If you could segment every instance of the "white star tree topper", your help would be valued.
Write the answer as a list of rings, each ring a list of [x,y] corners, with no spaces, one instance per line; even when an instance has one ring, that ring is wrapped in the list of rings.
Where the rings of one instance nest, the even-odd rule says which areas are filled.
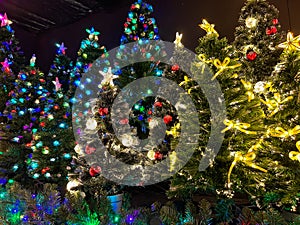
[[[103,76],[103,79],[101,83],[101,86],[107,85],[114,86],[113,80],[117,78],[118,78],[118,76],[113,74],[111,68],[112,67],[109,67],[107,72],[101,71],[98,72]]]

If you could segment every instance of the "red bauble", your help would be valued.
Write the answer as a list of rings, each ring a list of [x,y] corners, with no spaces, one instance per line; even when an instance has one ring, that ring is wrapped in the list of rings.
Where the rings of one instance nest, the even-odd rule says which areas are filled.
[[[163,119],[165,124],[169,124],[172,120],[173,119],[172,116],[168,115],[166,115],[166,117],[165,115]]]
[[[126,117],[125,119],[121,119],[119,123],[119,124],[124,125],[128,124],[129,122],[129,121]]]
[[[269,35],[273,35],[277,33],[277,28],[275,26],[271,26],[271,27],[266,28],[266,34]]]
[[[249,61],[252,61],[256,59],[257,55],[257,53],[253,51],[249,51],[246,56]]]
[[[172,66],[171,70],[174,71],[178,71],[179,70],[179,66],[180,65],[176,64]]]
[[[275,25],[277,25],[279,22],[277,18],[276,18],[272,20],[272,23]]]
[[[85,149],[85,153],[87,154],[91,154],[95,152],[97,150],[93,147],[90,147],[88,144]]]
[[[95,167],[91,167],[89,170],[89,174],[93,177],[100,173],[101,171],[101,167],[99,166]]]
[[[107,115],[108,113],[108,108],[99,108],[99,110],[98,111],[101,116]]]
[[[162,160],[163,156],[160,152],[156,151],[158,152],[155,152],[154,158],[156,159],[154,160]]]
[[[162,103],[160,102],[155,102],[154,105],[156,107],[162,107]]]

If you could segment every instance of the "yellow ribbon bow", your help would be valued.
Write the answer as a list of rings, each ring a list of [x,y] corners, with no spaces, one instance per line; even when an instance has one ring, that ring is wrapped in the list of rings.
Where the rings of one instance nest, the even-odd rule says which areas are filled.
[[[214,26],[216,25],[208,23],[208,21],[204,19],[202,20],[202,24],[199,24],[200,27],[207,32],[207,35],[215,34],[218,38],[219,36],[218,32],[214,29]]]
[[[292,160],[298,160],[300,162],[300,141],[297,141],[296,146],[299,151],[299,152],[293,151],[292,150],[289,154],[289,158]]]
[[[288,131],[285,130],[281,127],[277,127],[273,130],[272,130],[269,132],[271,136],[276,137],[284,138],[288,138],[288,137],[296,135],[300,133],[300,125],[295,126],[293,129],[286,130]]]
[[[176,138],[177,137],[180,135],[180,132],[177,131],[180,129],[180,123],[178,123],[172,127],[170,131],[166,131],[167,136],[168,135],[171,135]]]
[[[267,172],[268,171],[263,168],[258,166],[252,161],[256,158],[256,154],[253,152],[249,152],[243,156],[244,155],[240,152],[236,152],[234,158],[234,160],[231,165],[228,174],[228,185],[232,184],[231,183],[230,179],[232,171],[235,165],[239,162],[241,162],[248,166],[259,170],[263,172]]]
[[[279,93],[275,93],[274,95],[274,99],[271,100],[267,99],[266,101],[262,99],[261,98],[261,102],[263,102],[266,106],[267,104],[268,109],[271,110],[272,110],[272,113],[267,117],[272,117],[274,115],[279,111],[280,107],[280,105],[284,103],[293,99],[293,96],[289,96],[283,100],[281,100],[281,97]]]
[[[226,57],[222,63],[219,59],[215,59],[213,63],[214,65],[218,70],[216,74],[215,74],[211,80],[213,80],[225,70],[228,69],[234,69],[242,65],[240,64],[236,64],[231,66],[227,66],[230,64],[231,59],[228,57]]]
[[[257,132],[253,131],[245,130],[248,129],[251,125],[249,123],[235,122],[231,120],[226,119],[225,118],[224,123],[227,127],[221,131],[223,132],[221,133],[224,133],[229,130],[232,129],[236,129],[247,134],[257,134]]]
[[[189,76],[184,76],[184,81],[183,81],[178,85],[181,86],[188,83],[189,82],[193,81],[187,77]],[[188,94],[190,94],[192,90],[192,88],[188,89]]]
[[[243,84],[245,89],[247,90],[245,94],[248,96],[248,102],[249,102],[255,98],[253,90],[253,86],[251,82],[245,81],[242,79],[241,80],[242,84]]]
[[[208,60],[204,54],[199,54],[197,57],[201,62],[196,63],[196,65],[199,69],[201,66],[201,73],[203,73],[205,68],[206,64],[211,63],[214,61],[212,60]]]

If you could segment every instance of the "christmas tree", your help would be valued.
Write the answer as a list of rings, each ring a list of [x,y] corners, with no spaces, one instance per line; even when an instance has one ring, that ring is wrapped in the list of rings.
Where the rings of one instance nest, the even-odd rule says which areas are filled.
[[[211,118],[211,113],[208,105],[203,94],[197,97],[204,100],[198,102],[198,108],[200,109],[202,133],[199,140],[199,147],[185,167],[172,178],[169,194],[171,196],[191,197],[192,193],[202,192],[218,194],[221,197],[231,197],[234,192],[228,191],[228,187],[232,187],[231,174],[234,166],[238,164],[234,169],[239,175],[235,179],[239,186],[246,188],[251,187],[254,181],[249,181],[249,174],[253,173],[253,178],[259,176],[267,170],[255,164],[260,158],[255,159],[257,153],[252,152],[260,137],[261,131],[265,129],[263,125],[264,119],[264,113],[260,106],[260,99],[254,95],[252,83],[247,82],[239,61],[233,58],[234,49],[229,44],[226,38],[219,38],[219,35],[214,28],[214,24],[210,24],[205,19],[199,26],[207,32],[206,36],[200,38],[198,47],[196,49],[198,56],[191,65],[196,71],[202,70],[206,67],[209,67],[213,75],[212,80],[217,79],[222,90],[226,108],[226,116],[222,122],[226,126],[217,135],[221,136],[226,132],[224,139],[219,151],[214,160],[205,171],[198,171],[201,167],[201,158],[209,154],[213,154],[207,146],[208,139],[212,125]],[[197,86],[189,88],[197,90]],[[209,80],[206,80],[205,83],[209,84]],[[219,115],[221,120],[222,114]]]
[[[85,29],[88,34],[88,38],[85,39],[81,41],[81,43],[80,48],[78,52],[78,56],[73,69],[70,75],[70,79],[69,83],[70,83],[69,91],[68,95],[71,97],[74,97],[77,88],[80,82],[82,75],[88,71],[94,61],[100,57],[105,58],[107,53],[107,51],[105,47],[100,45],[98,42],[98,37],[100,33],[94,29],[94,27],[89,28],[91,29]]]
[[[6,13],[4,13],[4,15],[0,14],[1,27],[0,32],[0,41],[1,39],[0,47],[1,51],[0,52],[0,61],[4,61],[6,58],[8,62],[9,63],[13,73],[17,74],[24,65],[25,63],[25,59],[24,54],[21,50],[19,43],[15,36],[15,32],[10,25],[13,23],[9,20]]]
[[[33,135],[33,140],[31,143],[33,151],[31,155],[31,162],[29,168],[29,173],[31,177],[42,182],[56,183],[63,187],[66,185],[68,178],[68,174],[72,172],[72,167],[71,163],[73,155],[75,155],[74,149],[75,141],[72,127],[71,110],[69,100],[63,92],[62,87],[62,83],[61,85],[57,76],[54,82],[55,88],[49,98],[54,100],[45,105],[42,113],[39,118],[39,122],[40,128]]]
[[[31,160],[32,148],[32,135],[40,129],[40,124],[39,119],[41,114],[45,113],[43,110],[45,104],[53,102],[53,100],[49,97],[50,93],[46,88],[46,81],[43,73],[35,67],[35,58],[34,55],[30,61],[30,65],[20,71],[14,84],[14,88],[9,93],[9,99],[6,103],[5,116],[8,121],[3,130],[6,136],[6,140],[10,141],[12,145],[8,151],[2,154],[1,167],[1,177],[8,179],[13,179],[22,183],[22,185],[32,185],[32,180],[27,173],[28,166],[34,166]]]
[[[0,52],[1,72],[0,79],[0,97],[3,102],[6,102],[8,99],[8,93],[13,87],[13,83],[16,78],[15,74],[16,75],[24,65],[25,60],[24,55],[19,46],[18,41],[15,36],[15,32],[10,25],[13,23],[8,19],[6,12],[4,15],[0,14],[1,27],[0,30],[0,41],[1,39],[0,47],[1,51]],[[2,113],[5,108],[5,106],[3,103],[0,108],[0,113]]]
[[[239,58],[242,64],[242,68],[248,80],[255,83],[269,77],[274,67],[277,63],[282,50],[276,47],[283,39],[283,34],[280,30],[281,27],[278,19],[279,15],[278,11],[274,6],[269,4],[266,0],[248,0],[243,8],[242,8],[239,20],[239,25],[236,29],[235,36],[235,40],[233,44],[236,49],[236,53],[235,56]]]
[[[66,48],[63,43],[59,44],[56,44],[57,49],[57,53],[49,72],[48,76],[47,77],[47,82],[52,91],[55,87],[52,81],[57,77],[62,86],[61,87],[61,91],[65,94],[68,92],[69,88],[70,74],[73,68],[73,64],[71,60],[66,54]]]

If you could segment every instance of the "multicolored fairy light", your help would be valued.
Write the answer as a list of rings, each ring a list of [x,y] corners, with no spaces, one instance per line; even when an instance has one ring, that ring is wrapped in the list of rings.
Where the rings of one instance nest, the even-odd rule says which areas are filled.
[[[61,88],[62,84],[60,84],[58,76],[57,78],[56,76],[55,81],[52,81],[55,86],[55,89],[57,93]]]

